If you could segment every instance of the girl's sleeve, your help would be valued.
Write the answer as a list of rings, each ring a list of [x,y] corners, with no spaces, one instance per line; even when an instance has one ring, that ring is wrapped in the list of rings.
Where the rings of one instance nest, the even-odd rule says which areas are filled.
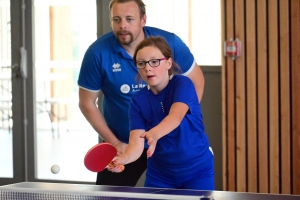
[[[174,102],[182,102],[188,105],[189,107],[196,102],[198,102],[197,94],[195,89],[194,85],[190,79],[186,77],[181,77],[183,78],[177,79],[175,85],[176,85],[174,93]]]
[[[130,102],[129,109],[129,127],[130,131],[132,130],[141,129],[145,130],[145,122],[142,116],[140,107],[138,103],[134,97],[133,97]]]

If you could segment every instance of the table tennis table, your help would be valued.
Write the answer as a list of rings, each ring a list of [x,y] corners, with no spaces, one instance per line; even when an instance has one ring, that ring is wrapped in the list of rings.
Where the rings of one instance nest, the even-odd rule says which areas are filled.
[[[174,189],[154,188],[130,187],[109,186],[105,186],[81,184],[51,183],[41,182],[22,182],[8,185],[0,186],[0,199],[3,200],[111,200],[146,199],[150,200],[159,199],[176,199],[187,200],[191,199],[210,200],[300,200],[300,195],[291,195],[267,194],[249,193],[218,191],[183,190]]]

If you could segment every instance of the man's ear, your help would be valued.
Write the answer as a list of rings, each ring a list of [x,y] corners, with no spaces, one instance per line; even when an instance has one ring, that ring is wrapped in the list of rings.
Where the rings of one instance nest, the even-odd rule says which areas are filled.
[[[142,26],[143,27],[146,25],[147,17],[145,13],[141,20]]]
[[[112,23],[112,18],[109,18],[110,22],[110,26],[112,29],[113,26],[112,25],[113,21]]]

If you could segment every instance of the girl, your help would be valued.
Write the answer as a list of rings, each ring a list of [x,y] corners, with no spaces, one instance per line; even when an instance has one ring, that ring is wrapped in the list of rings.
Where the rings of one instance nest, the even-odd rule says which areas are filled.
[[[143,40],[136,48],[133,59],[138,69],[138,80],[143,79],[148,85],[134,95],[130,103],[129,115],[130,123],[130,136],[129,143],[124,153],[114,158],[115,167],[110,167],[109,170],[113,172],[121,172],[123,168],[119,165],[125,165],[134,161],[139,158],[144,148],[144,141],[149,147],[147,153],[148,158],[145,187],[209,190],[214,190],[214,159],[212,149],[210,148],[208,139],[204,129],[201,110],[196,91],[192,82],[189,78],[182,75],[178,75],[180,68],[173,62],[171,49],[163,38],[159,37],[150,37]]]

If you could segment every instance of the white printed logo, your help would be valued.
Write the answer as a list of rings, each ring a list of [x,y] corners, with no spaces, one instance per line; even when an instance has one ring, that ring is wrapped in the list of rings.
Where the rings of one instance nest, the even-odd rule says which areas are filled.
[[[209,146],[209,149],[214,156],[214,154],[212,148]]]
[[[121,92],[125,94],[129,93],[130,91],[130,86],[126,84],[123,84],[120,88]]]
[[[147,86],[144,82],[143,84],[133,85],[132,83],[132,92],[138,92],[138,91],[146,86]]]
[[[121,70],[120,66],[122,66],[118,63],[114,63],[112,66],[113,70],[113,72],[120,72]]]

